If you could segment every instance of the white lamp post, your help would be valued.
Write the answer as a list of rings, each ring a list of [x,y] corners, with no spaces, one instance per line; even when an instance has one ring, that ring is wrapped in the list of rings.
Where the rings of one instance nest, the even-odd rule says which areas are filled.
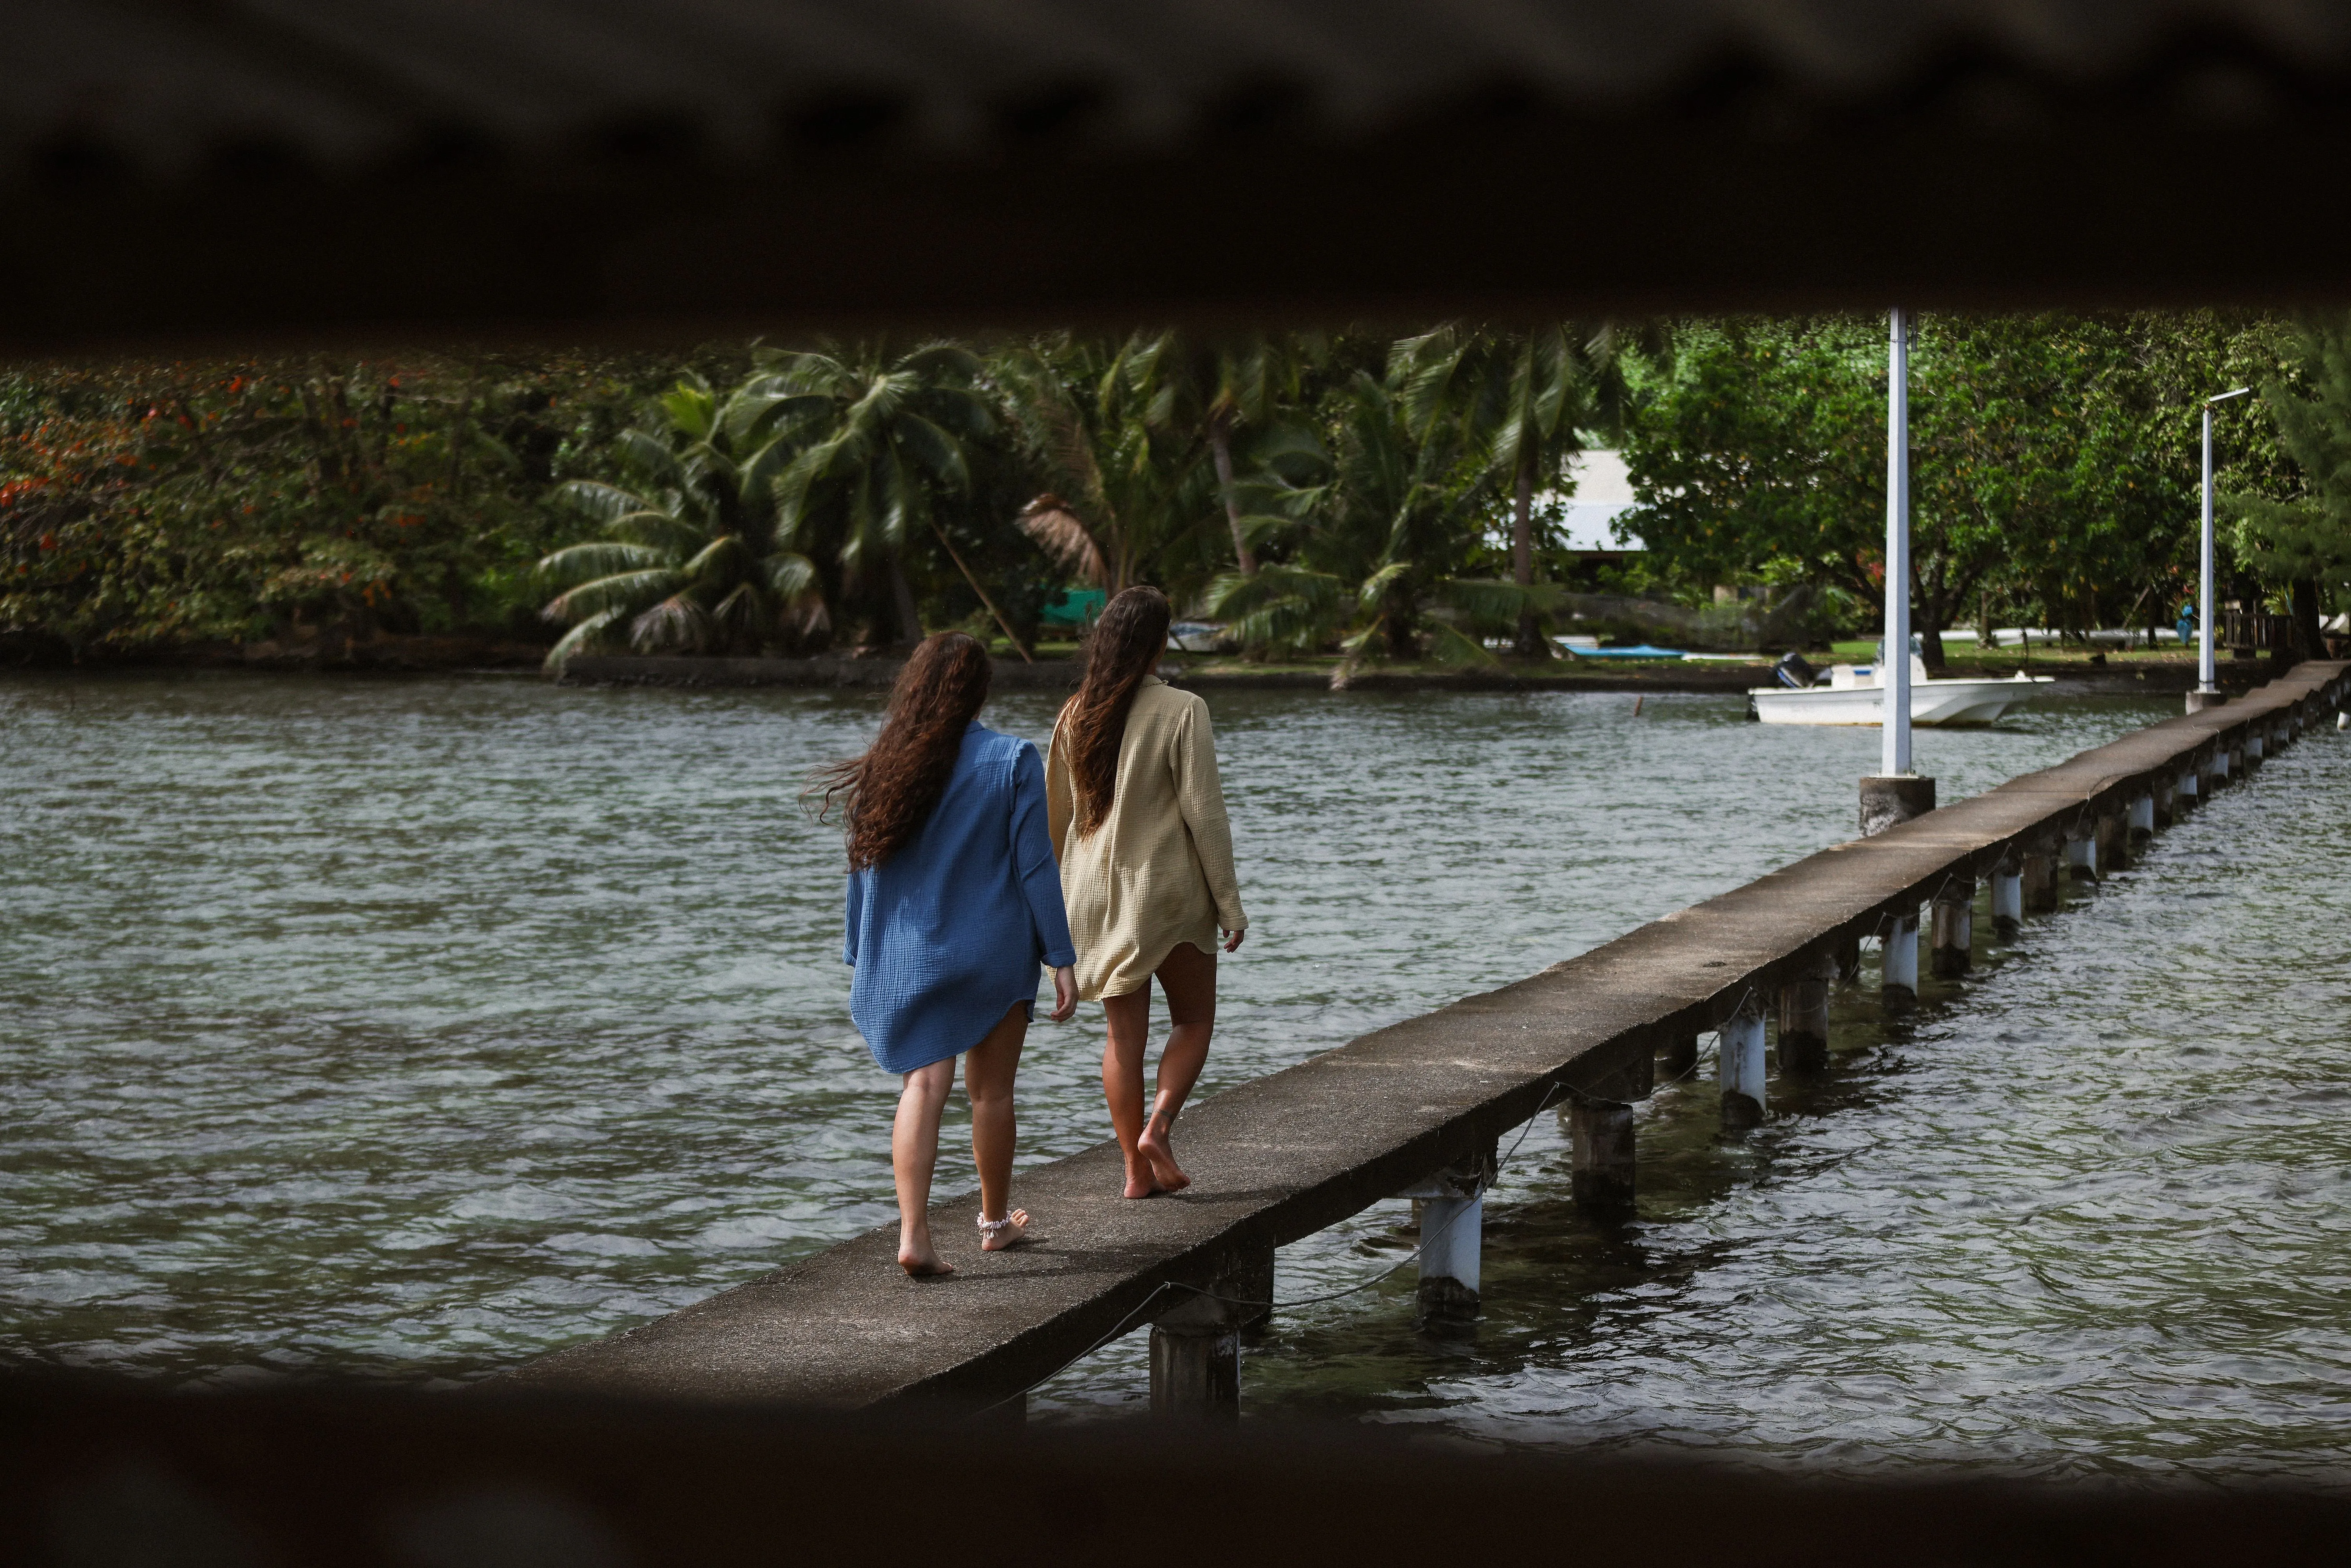
[[[2199,608],[2199,650],[2198,697],[2207,700],[2190,702],[2190,710],[2204,706],[2218,694],[2213,630],[2214,550],[2213,405],[2248,393],[2251,388],[2241,387],[2205,400],[2202,408],[2202,496]]]
[[[1908,561],[1909,481],[1907,382],[1907,314],[1898,307],[1890,312],[1887,501],[1883,657],[1880,662],[1879,683],[1883,694],[1881,775],[1889,777],[1912,773]]]
[[[1909,456],[1907,438],[1907,356],[1910,322],[1907,310],[1890,311],[1887,494],[1884,645],[1877,674],[1881,697],[1881,774],[1861,779],[1861,829],[1866,837],[1936,809],[1936,780],[1914,774],[1912,753],[1909,577]],[[1897,948],[1904,940],[1916,944],[1914,917],[1896,921],[1888,941]]]

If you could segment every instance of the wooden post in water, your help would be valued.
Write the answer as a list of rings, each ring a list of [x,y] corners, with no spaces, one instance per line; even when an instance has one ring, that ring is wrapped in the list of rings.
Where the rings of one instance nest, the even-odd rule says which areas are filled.
[[[2023,912],[2022,859],[2012,850],[1992,871],[1990,887],[1990,911],[1995,934],[2002,939],[2011,939],[2021,932]]]
[[[1759,998],[1750,993],[1742,1002],[1739,1011],[1721,1026],[1719,1035],[1719,1077],[1722,1093],[1721,1118],[1725,1127],[1750,1127],[1761,1123],[1765,1110],[1766,1033],[1764,1010]]]
[[[1915,1008],[1917,989],[1917,920],[1915,911],[1893,917],[1884,938],[1881,975],[1881,1004],[1888,1012],[1904,1012]]]
[[[1972,914],[1975,885],[1971,878],[1951,877],[1931,903],[1931,971],[1939,978],[1959,978],[1971,969]]]
[[[1859,977],[1861,958],[1861,941],[1857,936],[1848,936],[1840,940],[1834,950],[1834,963],[1836,979],[1841,983],[1851,984]]]
[[[1633,1105],[1576,1094],[1570,1102],[1571,1162],[1571,1193],[1576,1207],[1591,1213],[1621,1214],[1633,1208],[1635,1199],[1636,1152]]]
[[[2060,907],[2060,896],[2057,881],[2055,857],[2044,849],[2034,848],[2021,858],[2021,890],[2025,912],[2039,914],[2053,913]]]
[[[1416,1199],[1419,1230],[1417,1312],[1423,1329],[1458,1329],[1473,1325],[1479,1316],[1482,1255],[1482,1195],[1491,1181],[1495,1161],[1490,1148],[1477,1159],[1439,1171],[1402,1194]]]
[[[1825,951],[1803,960],[1795,976],[1780,988],[1778,1055],[1782,1074],[1809,1074],[1824,1071],[1828,1064],[1831,996],[1839,971],[1835,953]]]

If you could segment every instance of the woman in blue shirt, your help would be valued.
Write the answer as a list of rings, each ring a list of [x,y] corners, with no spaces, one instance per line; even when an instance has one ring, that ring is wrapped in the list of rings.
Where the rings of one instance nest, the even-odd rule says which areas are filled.
[[[1008,1206],[1016,1130],[1012,1089],[1042,963],[1053,969],[1056,1022],[1075,1012],[1074,956],[1047,826],[1043,767],[1032,743],[985,728],[976,717],[988,696],[992,664],[974,638],[948,632],[920,643],[898,678],[884,727],[870,750],[821,774],[827,805],[841,803],[849,858],[844,957],[853,967],[851,1014],[878,1064],[904,1080],[893,1128],[893,1162],[901,1216],[900,1266],[916,1278],[954,1272],[933,1246],[926,1218],[942,1112],[962,1054],[983,1202],[978,1225],[983,1250],[1002,1249],[1024,1236],[1029,1216]]]

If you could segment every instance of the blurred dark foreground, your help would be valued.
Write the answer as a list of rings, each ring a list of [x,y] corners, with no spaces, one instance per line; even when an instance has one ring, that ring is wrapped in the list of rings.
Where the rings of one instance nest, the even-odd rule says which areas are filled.
[[[2197,1564],[2343,1560],[2351,1500],[2288,1491],[2189,1487],[1805,1479],[1724,1467],[1502,1450],[1360,1427],[1206,1430],[1160,1425],[1031,1432],[1007,1422],[825,1416],[781,1412],[328,1386],[186,1395],[96,1378],[0,1379],[0,1563],[157,1568],[327,1563],[425,1568],[567,1568],[784,1561],[817,1563],[1092,1564],[1163,1554],[1182,1564],[1460,1562],[1771,1564]]]

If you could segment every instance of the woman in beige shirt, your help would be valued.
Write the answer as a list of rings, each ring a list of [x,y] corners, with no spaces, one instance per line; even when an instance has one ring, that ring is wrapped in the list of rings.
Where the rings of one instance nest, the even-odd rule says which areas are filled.
[[[1205,1065],[1215,1016],[1217,948],[1237,950],[1245,930],[1207,705],[1198,696],[1172,688],[1152,674],[1164,651],[1171,616],[1168,602],[1156,589],[1135,586],[1110,600],[1092,634],[1085,679],[1058,721],[1046,768],[1049,835],[1057,855],[1075,950],[1079,996],[1102,1001],[1108,1030],[1102,1077],[1111,1117],[1125,1157],[1125,1197],[1137,1199],[1190,1185],[1172,1153],[1172,1124]],[[1151,981],[1155,975],[1166,996],[1171,1026],[1147,1116],[1144,1091]]]

